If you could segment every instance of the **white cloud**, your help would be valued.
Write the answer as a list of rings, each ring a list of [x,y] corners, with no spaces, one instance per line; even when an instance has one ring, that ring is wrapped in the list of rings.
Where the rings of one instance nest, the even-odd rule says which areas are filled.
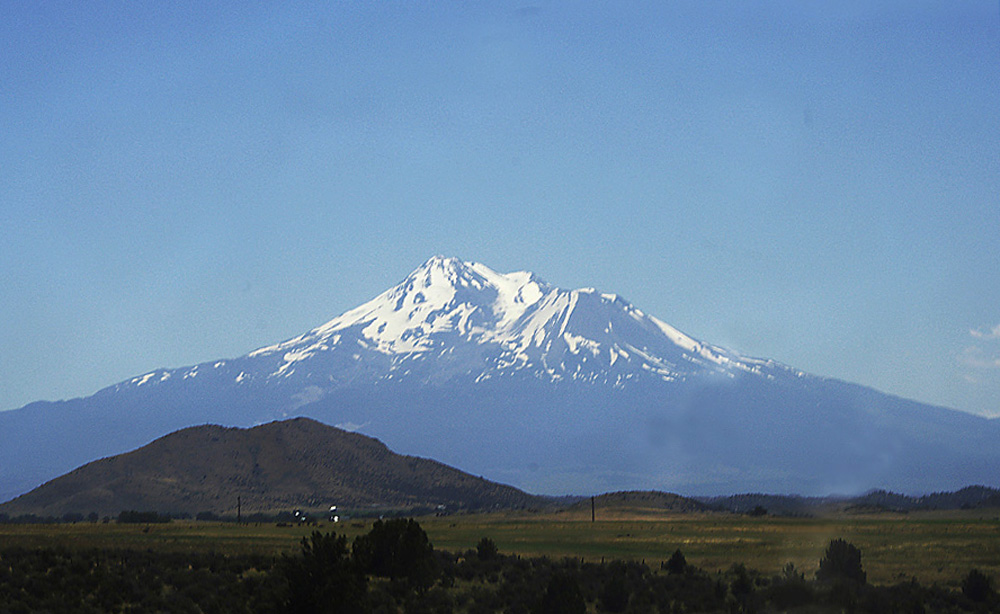
[[[970,335],[975,338],[989,340],[1000,339],[1000,323],[995,326],[987,332],[984,332],[978,329],[970,329]]]
[[[959,361],[964,365],[976,369],[1000,369],[1000,357],[991,356],[978,346],[968,346],[959,357]]]
[[[341,423],[335,425],[335,427],[351,432],[355,432],[363,428],[369,424],[369,422],[358,424],[349,421]]]
[[[290,396],[294,402],[291,409],[294,410],[318,401],[322,399],[326,392],[321,388],[315,385],[311,385],[305,387],[299,392]]]
[[[993,373],[1000,370],[1000,355],[992,342],[1000,339],[1000,323],[986,331],[979,329],[969,329],[970,337],[986,342],[967,346],[956,358],[958,363],[963,367],[966,372],[961,374],[962,381],[971,386],[979,386],[985,384],[984,380],[993,380],[997,377]]]

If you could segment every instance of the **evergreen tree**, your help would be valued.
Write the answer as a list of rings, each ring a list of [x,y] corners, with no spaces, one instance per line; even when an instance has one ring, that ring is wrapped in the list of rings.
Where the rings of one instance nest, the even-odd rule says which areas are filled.
[[[403,578],[419,590],[424,590],[432,585],[437,576],[438,568],[433,548],[425,532],[414,519],[393,519],[384,521],[376,521],[370,532],[355,539],[353,547],[354,560],[364,572],[395,580]]]
[[[331,533],[324,535],[315,530],[309,539],[302,538],[302,554],[300,558],[285,559],[285,571],[289,587],[288,611],[294,613],[351,614],[361,611],[365,602],[366,588],[365,577],[349,558],[346,537]]]
[[[857,547],[843,539],[836,539],[831,541],[823,557],[820,561],[820,565],[816,575],[818,580],[825,581],[848,580],[862,584],[866,584],[866,576],[861,563],[861,552]]]
[[[668,573],[673,574],[683,574],[688,566],[685,558],[680,549],[676,549],[668,561],[665,567]]]

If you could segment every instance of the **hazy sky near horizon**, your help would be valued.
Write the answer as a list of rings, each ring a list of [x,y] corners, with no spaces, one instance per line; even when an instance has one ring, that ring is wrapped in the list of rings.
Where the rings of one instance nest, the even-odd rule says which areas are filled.
[[[358,3],[131,2],[3,3],[0,14],[0,411],[35,401],[84,396],[138,374],[238,355],[298,335],[377,295],[436,253],[481,262],[501,272],[528,269],[561,288],[589,286],[616,293],[695,338],[909,398],[981,414],[1000,416],[1000,7],[989,2],[868,2]]]

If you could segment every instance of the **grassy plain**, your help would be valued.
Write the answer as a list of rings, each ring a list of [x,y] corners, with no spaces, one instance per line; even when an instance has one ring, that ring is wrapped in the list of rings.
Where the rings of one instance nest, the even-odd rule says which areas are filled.
[[[993,577],[1000,576],[1000,518],[971,512],[933,512],[814,518],[749,517],[726,514],[665,514],[630,510],[600,515],[592,524],[589,511],[576,513],[472,515],[418,518],[436,548],[451,551],[470,550],[483,536],[493,539],[502,553],[528,556],[579,557],[594,561],[618,558],[644,560],[654,566],[679,547],[689,562],[710,572],[741,563],[767,574],[777,574],[788,561],[811,577],[830,539],[841,537],[860,547],[870,583],[891,584],[914,577],[924,584],[939,583],[954,587],[971,568],[978,568]],[[139,525],[118,524],[0,525],[0,549],[11,546],[134,549],[161,551],[213,551],[227,553],[292,553],[298,551],[300,539],[314,530],[335,531],[352,539],[370,528],[371,520],[364,519],[313,527],[178,521],[167,524]]]

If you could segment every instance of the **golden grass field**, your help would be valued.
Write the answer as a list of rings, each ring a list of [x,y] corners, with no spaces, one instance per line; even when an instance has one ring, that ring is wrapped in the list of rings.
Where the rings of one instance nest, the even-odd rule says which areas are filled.
[[[451,551],[470,550],[483,536],[493,539],[502,553],[528,556],[579,557],[594,561],[621,558],[643,560],[655,566],[679,547],[689,562],[712,573],[738,562],[767,574],[776,574],[788,561],[811,577],[830,539],[841,537],[860,547],[870,583],[889,584],[915,577],[923,584],[941,583],[955,588],[972,567],[995,577],[1000,575],[1000,518],[975,512],[929,512],[902,514],[843,515],[809,519],[765,517],[756,518],[720,513],[670,515],[639,510],[619,511],[612,516],[598,512],[598,521],[592,523],[587,512],[469,515],[418,518],[436,548]],[[102,524],[17,525],[0,523],[0,549],[13,546],[35,547],[114,548],[242,553],[296,553],[301,538],[315,530],[336,532],[351,538],[370,529],[371,519],[354,519],[334,525],[280,527],[273,524],[242,524],[184,521],[150,525]]]

